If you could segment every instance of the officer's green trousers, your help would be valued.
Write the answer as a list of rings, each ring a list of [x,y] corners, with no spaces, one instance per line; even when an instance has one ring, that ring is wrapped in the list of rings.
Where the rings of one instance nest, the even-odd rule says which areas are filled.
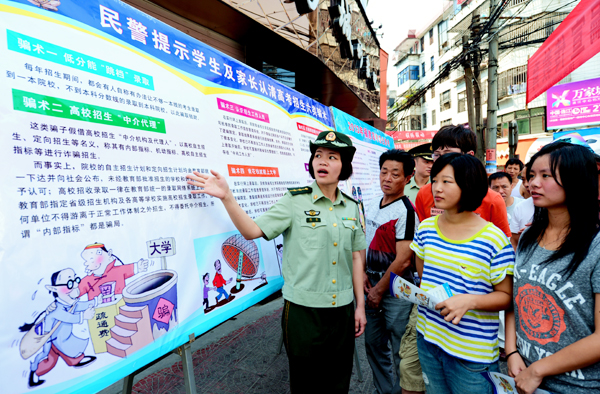
[[[289,360],[290,382],[292,394],[317,393],[331,393],[348,394],[353,365],[354,339],[354,307],[352,303],[338,308],[317,308],[307,307],[292,303],[286,300],[284,307],[282,319],[282,326],[284,337],[284,343]]]

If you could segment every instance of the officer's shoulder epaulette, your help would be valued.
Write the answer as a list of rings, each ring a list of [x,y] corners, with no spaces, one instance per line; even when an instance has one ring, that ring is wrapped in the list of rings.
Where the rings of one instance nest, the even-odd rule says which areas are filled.
[[[349,195],[343,191],[342,190],[342,194],[348,199],[352,201],[357,204],[359,203],[359,202]]]
[[[312,188],[307,186],[308,187],[294,188],[288,188],[288,190],[292,196],[298,195],[301,194],[308,194],[312,193]]]

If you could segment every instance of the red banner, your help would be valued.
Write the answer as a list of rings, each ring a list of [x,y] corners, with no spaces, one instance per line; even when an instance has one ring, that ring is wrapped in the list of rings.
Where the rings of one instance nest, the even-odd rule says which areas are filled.
[[[298,130],[307,132],[311,134],[316,135],[320,134],[323,131],[303,124],[301,123],[297,123],[297,126]]]
[[[427,143],[428,142],[411,142],[405,143],[399,142],[395,142],[395,148],[407,151],[417,146]]]
[[[596,0],[582,0],[528,61],[527,80],[527,104],[533,100],[557,83],[600,51],[600,3]]]
[[[279,177],[278,168],[274,167],[249,166],[245,165],[241,165],[227,164],[228,168],[229,176],[246,177]]]
[[[432,139],[436,132],[437,131],[427,131],[424,130],[420,131],[397,131],[390,135],[395,140],[413,140],[428,139]]]

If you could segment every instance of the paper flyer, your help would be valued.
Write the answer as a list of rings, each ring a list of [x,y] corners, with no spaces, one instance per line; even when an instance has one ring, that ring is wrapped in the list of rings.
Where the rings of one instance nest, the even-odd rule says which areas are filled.
[[[492,372],[482,372],[482,374],[487,380],[491,382],[494,389],[494,394],[516,394],[517,390],[515,384],[514,379],[506,375],[498,373]],[[534,392],[534,394],[552,394],[548,391],[544,390],[538,388]]]
[[[435,305],[449,298],[453,295],[449,285],[446,283],[428,291],[423,290],[399,276],[391,272],[390,289],[390,293],[397,298],[402,298],[412,303],[423,306],[435,311]]]

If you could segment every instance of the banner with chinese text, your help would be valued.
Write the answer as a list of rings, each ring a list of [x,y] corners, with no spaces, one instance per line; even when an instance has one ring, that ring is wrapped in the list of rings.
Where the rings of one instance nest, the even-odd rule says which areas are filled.
[[[592,57],[600,52],[600,3],[595,0],[581,0],[577,5],[546,40],[528,61],[527,67],[526,102],[529,103],[568,75]]]
[[[120,1],[106,0],[45,2],[0,0],[0,104],[2,183],[0,194],[0,255],[6,316],[0,332],[2,393],[38,392],[43,393],[97,392],[188,341],[189,334],[200,335],[280,289],[283,240],[246,240],[236,231],[220,201],[191,193],[184,176],[194,170],[206,174],[212,169],[225,175],[238,202],[253,218],[263,213],[289,189],[312,182],[308,173],[309,143],[321,131],[334,129],[332,110]],[[380,187],[374,182],[378,155],[390,145],[377,133],[340,130],[351,135],[358,147],[354,184]]]

